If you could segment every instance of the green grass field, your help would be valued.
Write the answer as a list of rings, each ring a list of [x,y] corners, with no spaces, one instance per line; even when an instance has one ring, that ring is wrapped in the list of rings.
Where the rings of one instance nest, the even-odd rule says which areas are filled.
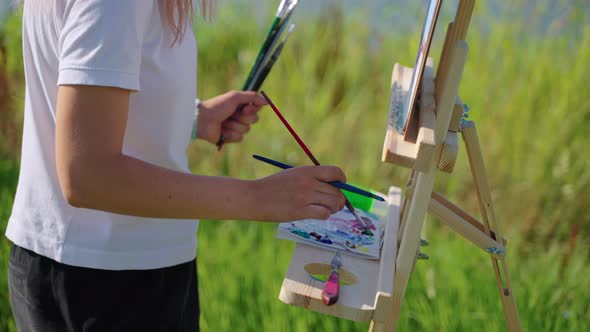
[[[543,33],[533,33],[529,27],[532,23],[489,17],[485,10],[477,8],[468,38],[470,49],[460,94],[472,110],[470,116],[478,125],[498,219],[509,242],[508,261],[521,320],[525,331],[590,331],[590,252],[587,245],[590,235],[590,218],[586,213],[590,198],[590,158],[586,155],[590,122],[590,100],[585,90],[590,86],[590,26],[584,26],[576,10]],[[391,70],[395,61],[411,66],[420,32],[374,36],[359,17],[338,16],[302,19],[264,89],[271,96],[322,163],[342,166],[349,180],[385,192],[390,185],[403,186],[409,171],[380,161],[386,123]],[[340,320],[283,304],[277,297],[294,244],[275,239],[276,226],[271,224],[229,221],[201,221],[199,233],[198,263],[202,314],[201,326],[204,331],[367,331],[368,324]],[[403,331],[505,331],[502,309],[490,260],[480,251],[430,217],[425,225],[425,236],[432,244],[424,250],[432,259],[418,263],[407,291],[398,328]],[[199,43],[199,97],[206,98],[230,89],[240,88],[265,32],[263,26],[236,24],[238,11],[223,11],[214,24],[197,23],[196,32]],[[310,163],[272,113],[265,111],[260,121],[241,145],[228,146],[221,154],[203,142],[194,143],[189,150],[192,170],[199,174],[222,175],[251,179],[272,174],[275,170],[255,162],[249,155],[259,153],[299,166]],[[0,232],[9,216],[18,174],[18,142],[22,111],[22,66],[20,62],[19,18],[12,18],[0,32],[0,80],[0,96],[11,96],[10,102],[0,98],[0,114]],[[463,149],[453,175],[439,175],[435,188],[477,215],[477,200]],[[10,312],[6,282],[6,268],[9,245],[4,237],[0,242],[0,331],[15,331]],[[435,44],[431,53],[439,57],[441,40]]]

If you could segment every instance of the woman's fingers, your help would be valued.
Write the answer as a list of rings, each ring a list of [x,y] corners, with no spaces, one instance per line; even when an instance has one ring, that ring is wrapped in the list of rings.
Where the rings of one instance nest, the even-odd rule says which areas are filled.
[[[346,198],[341,190],[327,183],[322,183],[316,186],[317,193],[321,195],[325,195],[329,196],[329,207],[332,208],[332,214],[343,209],[346,202]]]
[[[235,143],[240,142],[243,140],[244,136],[243,134],[240,134],[236,132],[227,130],[222,130],[222,133],[224,138],[224,142],[227,143]]]
[[[242,135],[246,133],[250,130],[250,125],[239,121],[233,120],[228,120],[223,123],[222,128],[226,130],[235,132]]]
[[[239,113],[239,114],[248,116],[251,115],[257,114],[261,109],[263,106],[254,105],[252,104],[248,104],[247,106],[243,108],[242,112]]]
[[[244,104],[249,105],[251,104],[255,106],[260,107],[268,104],[267,103],[266,100],[255,91],[230,91],[230,97],[235,105],[240,105]]]
[[[328,182],[337,181],[346,182],[346,177],[343,171],[339,168],[335,166],[321,166],[323,167],[318,167],[314,169],[315,173],[315,178],[319,180],[324,182]]]
[[[315,190],[322,193],[331,195],[338,196],[341,194],[341,190],[338,188],[326,182],[321,181],[317,181],[319,182],[315,185]]]
[[[346,181],[346,177],[340,168],[332,166],[323,166],[321,167],[312,167],[316,181],[313,185],[315,191],[314,195],[310,195],[310,204],[322,206],[330,211],[331,214],[339,211],[345,206],[346,199],[341,190],[326,182],[337,181]]]
[[[230,120],[234,120],[244,124],[248,124],[249,125],[256,123],[259,119],[258,113],[254,112],[255,113],[238,112],[231,117]]]
[[[346,200],[345,196],[340,189],[328,183],[318,181],[315,187],[317,192],[334,197],[336,206],[336,212],[340,210],[344,207]]]
[[[259,119],[258,113],[250,111],[249,113],[243,111],[235,114],[230,118],[222,123],[222,129],[224,136],[225,140],[229,142],[238,142],[242,140],[244,135],[250,131],[251,125],[256,123]]]
[[[333,194],[328,194],[320,192],[315,192],[310,199],[310,204],[315,205],[319,205],[324,207],[330,211],[330,214],[336,213],[342,209],[344,205],[344,199],[339,193],[335,195]]]
[[[329,208],[326,207],[322,205],[314,204],[310,204],[305,207],[305,215],[309,218],[314,219],[325,220],[329,218],[332,213]]]
[[[229,143],[234,143],[242,141],[246,133],[248,133],[251,125],[256,123],[259,119],[258,112],[262,106],[266,105],[266,101],[255,92],[249,91],[234,91],[229,93],[233,102],[237,102],[238,105],[245,104],[247,105],[239,111],[234,113],[222,123],[222,131],[225,141]]]
[[[226,142],[238,142],[242,141],[244,136],[250,129],[250,125],[234,120],[228,120],[223,123],[222,127],[222,131],[224,138]]]

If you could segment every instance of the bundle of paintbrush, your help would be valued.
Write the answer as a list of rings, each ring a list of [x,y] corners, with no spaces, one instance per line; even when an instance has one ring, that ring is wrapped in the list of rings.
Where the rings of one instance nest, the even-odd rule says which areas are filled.
[[[277,12],[270,28],[260,50],[245,82],[242,89],[244,91],[258,91],[264,82],[282,51],[287,39],[293,30],[295,26],[294,24],[288,25],[294,10],[298,4],[298,0],[282,0],[278,8]],[[223,134],[217,144],[218,150],[221,149],[224,143],[224,138]],[[241,105],[237,110],[238,113],[247,105]],[[283,38],[279,43],[281,36],[286,29],[288,29]]]

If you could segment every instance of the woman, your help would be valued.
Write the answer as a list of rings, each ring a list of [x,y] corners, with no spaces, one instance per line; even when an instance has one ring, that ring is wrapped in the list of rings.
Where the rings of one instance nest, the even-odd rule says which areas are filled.
[[[10,257],[9,278],[12,310],[20,331],[198,331],[198,301],[196,281],[196,231],[198,218],[255,220],[279,222],[305,218],[325,218],[343,207],[343,194],[325,182],[345,179],[343,173],[336,167],[305,167],[288,170],[269,177],[251,181],[189,174],[186,152],[193,125],[196,84],[196,43],[190,29],[191,0],[25,0],[23,16],[23,48],[26,77],[26,95],[21,168],[17,192],[6,235],[14,244]],[[197,137],[215,144],[223,133],[227,142],[239,142],[257,119],[257,113],[265,101],[254,92],[230,92],[202,102],[198,111]],[[239,104],[249,104],[241,114],[232,113]],[[210,4],[203,0],[202,7],[207,9]]]

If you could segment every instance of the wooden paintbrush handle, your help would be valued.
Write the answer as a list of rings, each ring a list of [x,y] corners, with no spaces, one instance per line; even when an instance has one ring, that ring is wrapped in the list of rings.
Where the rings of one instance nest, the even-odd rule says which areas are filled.
[[[339,296],[340,276],[338,271],[334,270],[330,275],[328,279],[325,284],[324,288],[322,292],[322,300],[325,305],[330,306],[337,302]]]

